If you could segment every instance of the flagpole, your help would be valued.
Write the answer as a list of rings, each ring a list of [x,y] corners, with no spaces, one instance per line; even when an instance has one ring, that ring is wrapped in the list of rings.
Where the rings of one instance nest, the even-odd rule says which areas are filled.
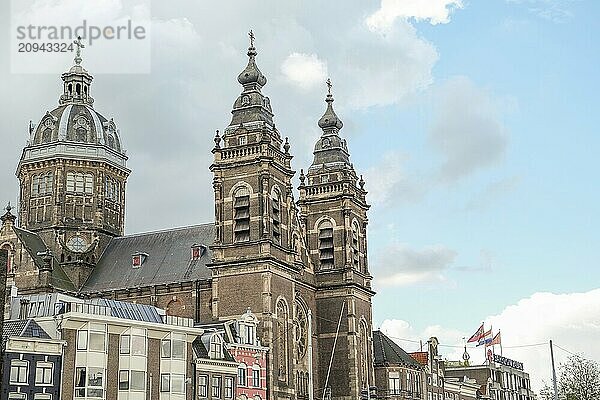
[[[503,356],[503,353],[502,342],[500,338],[500,342],[499,345],[500,343],[501,356]],[[499,335],[501,331],[502,330],[499,330]]]

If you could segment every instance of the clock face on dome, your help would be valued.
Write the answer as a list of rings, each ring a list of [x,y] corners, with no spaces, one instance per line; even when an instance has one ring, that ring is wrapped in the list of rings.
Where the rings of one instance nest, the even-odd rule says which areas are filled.
[[[78,236],[72,238],[67,241],[67,246],[71,251],[80,253],[85,251],[87,249],[88,245],[87,241],[83,238]]]

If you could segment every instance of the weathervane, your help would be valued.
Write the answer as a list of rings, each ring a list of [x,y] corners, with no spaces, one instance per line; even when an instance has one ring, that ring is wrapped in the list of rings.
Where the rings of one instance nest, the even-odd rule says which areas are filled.
[[[250,47],[254,47],[254,42],[255,36],[252,29],[251,29],[248,34],[250,39]]]
[[[326,82],[328,89],[328,94],[331,95],[331,91],[332,87],[333,86],[331,81],[329,77],[326,81]]]
[[[82,60],[81,55],[81,49],[86,47],[85,46],[81,40],[81,36],[79,36],[76,38],[78,39],[73,42],[77,47],[76,53],[75,62],[79,66]]]

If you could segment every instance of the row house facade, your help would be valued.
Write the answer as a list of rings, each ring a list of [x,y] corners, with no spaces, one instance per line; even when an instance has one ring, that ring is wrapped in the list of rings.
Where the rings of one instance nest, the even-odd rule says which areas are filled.
[[[170,400],[210,399],[231,400],[236,399],[238,363],[229,352],[222,332],[195,327],[192,319],[167,316],[163,310],[150,306],[103,299],[84,300],[56,293],[13,297],[9,315],[14,319],[26,317],[35,322],[52,339],[65,344],[61,354],[62,364],[57,370],[61,373],[60,387],[61,399],[68,400],[87,399],[142,400],[147,399]],[[57,392],[51,400],[59,399]],[[20,397],[29,400],[35,397],[30,397]]]
[[[3,372],[2,379],[0,383],[0,400],[55,400],[59,398],[61,383],[62,358],[63,348],[66,344],[63,340],[53,339],[32,319],[8,321],[4,323],[0,353],[2,357],[2,363],[0,367]]]

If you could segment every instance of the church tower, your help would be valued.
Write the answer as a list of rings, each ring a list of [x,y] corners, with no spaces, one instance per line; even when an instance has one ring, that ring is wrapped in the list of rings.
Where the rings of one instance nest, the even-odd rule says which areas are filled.
[[[307,332],[309,309],[314,310],[314,291],[304,267],[310,260],[303,244],[291,183],[294,172],[291,168],[290,146],[275,126],[270,100],[261,91],[268,81],[256,64],[256,50],[254,46],[254,34],[250,32],[250,46],[247,53],[249,58],[247,66],[238,76],[238,81],[242,86],[242,92],[234,102],[231,121],[221,136],[218,130],[215,138],[214,161],[211,167],[215,199],[215,215],[216,237],[213,245],[212,280],[212,319],[234,318],[250,307],[261,321],[259,335],[263,345],[269,346],[268,385],[273,398],[298,398],[307,393],[309,376],[313,375],[307,353],[308,341],[313,339]]]
[[[372,340],[372,316],[371,299],[374,294],[371,288],[371,276],[368,269],[366,232],[368,223],[367,214],[369,207],[366,201],[363,179],[358,177],[350,160],[346,140],[340,137],[339,132],[343,124],[334,111],[330,80],[328,80],[327,109],[318,122],[322,133],[314,148],[314,159],[305,176],[301,170],[298,202],[312,260],[315,269],[317,322],[319,363],[318,368],[318,387],[331,391],[331,397],[335,399],[357,399],[363,389],[373,385]]]
[[[91,96],[91,86],[93,78],[81,65],[81,40],[76,40],[77,52],[74,65],[66,72],[62,74],[63,90],[58,107],[45,113],[37,125],[30,124],[30,137],[21,157],[16,173],[20,183],[20,195],[19,216],[20,227],[37,234],[43,241],[54,257],[59,262],[76,289],[80,288],[86,280],[110,239],[124,233],[125,183],[130,172],[126,165],[127,157],[123,148],[115,122],[104,117],[94,107],[94,100]],[[35,290],[18,285],[20,290]]]

